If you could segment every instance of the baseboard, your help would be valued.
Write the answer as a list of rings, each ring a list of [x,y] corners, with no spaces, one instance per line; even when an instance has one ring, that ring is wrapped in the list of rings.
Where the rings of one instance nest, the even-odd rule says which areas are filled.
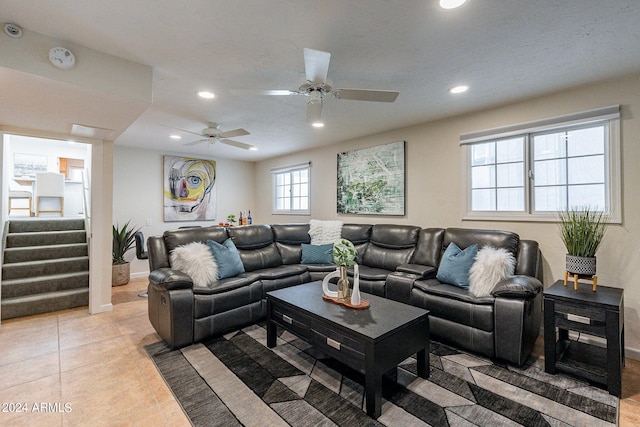
[[[137,278],[148,277],[149,273],[149,271],[145,271],[147,272],[139,272],[130,274],[130,278]]]

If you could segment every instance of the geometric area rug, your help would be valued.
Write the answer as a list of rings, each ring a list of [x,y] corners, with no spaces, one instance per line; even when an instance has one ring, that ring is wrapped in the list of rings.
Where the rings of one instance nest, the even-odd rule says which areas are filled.
[[[285,331],[278,329],[279,337],[275,349],[266,348],[266,327],[263,323],[178,350],[171,350],[162,341],[146,346],[146,350],[189,419],[194,426],[447,426],[616,426],[620,399],[577,379],[562,375],[552,375],[544,373],[544,360],[532,358],[521,367],[499,364],[432,341],[430,347],[430,375],[428,379],[418,378],[415,358],[411,357],[402,362],[383,382],[382,415],[374,420],[364,413],[364,376],[317,351],[306,342]]]

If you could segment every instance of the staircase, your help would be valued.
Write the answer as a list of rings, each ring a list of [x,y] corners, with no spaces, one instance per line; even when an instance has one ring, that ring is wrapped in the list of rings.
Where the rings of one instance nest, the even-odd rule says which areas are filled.
[[[30,219],[28,220],[10,220],[7,229],[3,261],[0,299],[2,320],[88,305],[89,297],[89,266],[88,247],[84,219]]]

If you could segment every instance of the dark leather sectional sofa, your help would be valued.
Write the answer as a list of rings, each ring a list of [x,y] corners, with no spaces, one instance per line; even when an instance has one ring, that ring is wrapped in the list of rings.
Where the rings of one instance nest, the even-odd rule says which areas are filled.
[[[541,317],[541,257],[537,242],[519,239],[517,234],[501,231],[453,228],[423,228],[407,225],[369,224],[344,224],[341,235],[354,243],[358,252],[361,290],[430,310],[430,338],[485,356],[520,365],[526,360],[539,333]],[[191,228],[165,232],[163,236],[149,237],[148,244],[150,270],[149,281],[149,319],[159,335],[172,347],[181,347],[266,319],[266,292],[320,279],[336,268],[330,264],[301,264],[301,243],[310,243],[309,224],[282,224],[278,225],[256,225],[226,228],[222,227]],[[466,290],[438,282],[436,275],[441,256],[451,241],[464,248],[474,243],[508,249],[517,259],[516,276],[496,284],[492,296],[477,298]],[[195,241],[204,243],[208,240],[223,242],[230,237],[236,245],[246,273],[209,283],[206,287],[196,287],[189,276],[170,267],[170,252],[178,246]]]

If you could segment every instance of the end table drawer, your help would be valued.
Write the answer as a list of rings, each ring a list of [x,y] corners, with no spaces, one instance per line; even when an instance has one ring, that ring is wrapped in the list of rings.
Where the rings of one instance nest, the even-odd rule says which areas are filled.
[[[577,304],[568,304],[561,301],[555,301],[555,309],[556,313],[560,313],[571,314],[589,318],[595,321],[604,322],[605,320],[605,310],[589,307],[584,307]]]

